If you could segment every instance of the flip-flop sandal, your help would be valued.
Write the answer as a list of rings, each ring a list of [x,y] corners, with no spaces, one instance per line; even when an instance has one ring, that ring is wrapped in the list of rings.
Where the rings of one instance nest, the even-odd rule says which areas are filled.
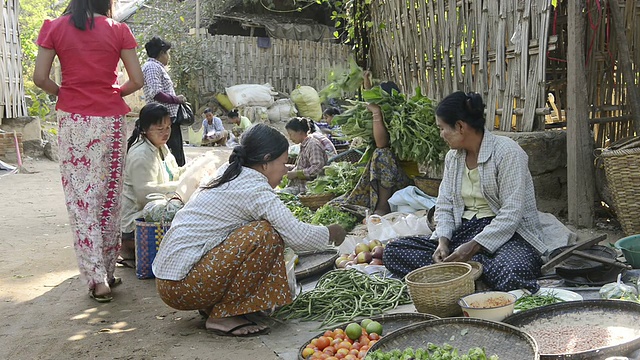
[[[109,284],[110,288],[114,288],[122,284],[122,278],[120,277],[114,277],[114,278],[109,281],[108,282],[108,286]]]
[[[123,267],[135,269],[135,259],[125,259],[119,258],[117,261],[117,265],[119,265]]]
[[[112,301],[113,299],[113,297],[109,294],[101,295],[97,295],[95,294],[95,290],[91,289],[89,293],[90,298],[94,299],[96,302],[101,303],[107,303]]]
[[[270,330],[269,326],[265,328],[256,332],[244,334],[234,334],[233,332],[242,328],[250,326],[256,326],[257,324],[249,319],[245,318],[248,322],[237,326],[233,328],[226,331],[215,329],[207,329],[207,331],[215,334],[220,336],[243,337],[253,337],[261,335],[268,334]]]

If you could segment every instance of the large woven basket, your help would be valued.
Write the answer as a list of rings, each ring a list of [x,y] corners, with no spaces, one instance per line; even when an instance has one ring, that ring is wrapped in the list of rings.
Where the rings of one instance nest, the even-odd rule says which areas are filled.
[[[312,210],[315,210],[321,207],[329,201],[335,197],[335,195],[331,193],[321,193],[323,194],[305,195],[299,195],[298,197],[301,203]]]
[[[426,194],[432,196],[437,197],[439,192],[439,187],[442,180],[440,179],[429,178],[425,177],[418,176],[413,179],[415,186],[422,190]]]
[[[430,265],[415,270],[406,275],[405,280],[411,298],[417,310],[422,313],[429,313],[441,317],[445,317],[457,315],[461,314],[461,308],[457,303],[458,299],[475,291],[474,273],[472,265],[460,262],[450,262]]]
[[[151,279],[155,277],[152,270],[152,265],[164,235],[169,229],[169,224],[165,224],[157,222],[145,222],[144,219],[137,219],[135,222],[136,226],[135,235],[136,271],[136,275],[138,279]]]
[[[610,189],[616,211],[617,218],[621,225],[624,232],[627,236],[640,233],[640,203],[640,148],[629,148],[631,149],[609,150],[603,150],[601,154],[604,164],[607,181]]]

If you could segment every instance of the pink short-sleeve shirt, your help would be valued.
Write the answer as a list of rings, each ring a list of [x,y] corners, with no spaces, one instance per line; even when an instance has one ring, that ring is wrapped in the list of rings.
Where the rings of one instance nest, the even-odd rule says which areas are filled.
[[[137,44],[129,27],[125,24],[103,16],[95,17],[94,27],[83,31],[76,28],[71,21],[69,16],[63,16],[53,20],[45,20],[36,43],[41,47],[55,50],[61,64],[62,78],[62,83],[59,90],[56,108],[66,112],[91,116],[115,116],[127,114],[131,110],[120,95],[120,90],[117,80],[118,72],[117,67],[122,49],[135,49]]]

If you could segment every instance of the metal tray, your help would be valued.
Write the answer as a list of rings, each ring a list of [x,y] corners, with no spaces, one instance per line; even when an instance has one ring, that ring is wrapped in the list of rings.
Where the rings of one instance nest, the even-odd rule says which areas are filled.
[[[527,326],[542,324],[545,328],[555,325],[570,326],[575,326],[577,322],[583,319],[601,319],[596,322],[604,327],[608,324],[627,327],[640,334],[640,303],[617,300],[584,300],[559,303],[520,312],[512,315],[503,320],[504,323],[512,325],[526,331]],[[609,356],[624,355],[640,347],[640,335],[635,338],[617,345],[595,348],[590,350],[563,354],[544,354],[545,349],[540,348],[540,359],[604,359]],[[580,331],[573,331],[566,334],[558,332],[558,336],[566,336],[568,341],[580,341]],[[584,326],[594,326],[594,324],[585,324]]]

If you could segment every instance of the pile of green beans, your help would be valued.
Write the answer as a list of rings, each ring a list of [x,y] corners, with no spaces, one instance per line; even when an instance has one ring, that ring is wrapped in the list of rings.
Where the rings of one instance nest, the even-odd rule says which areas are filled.
[[[300,294],[292,303],[283,307],[273,315],[282,319],[298,318],[307,321],[322,321],[321,327],[349,321],[359,316],[372,316],[411,302],[405,283],[399,280],[386,278],[376,275],[368,275],[353,269],[347,270],[334,270],[327,273],[319,279],[314,289]]]
[[[549,293],[544,295],[525,295],[519,298],[515,303],[514,309],[522,311],[531,309],[536,308],[542,306],[549,305],[561,302],[564,302],[564,300],[560,299],[553,293]]]

